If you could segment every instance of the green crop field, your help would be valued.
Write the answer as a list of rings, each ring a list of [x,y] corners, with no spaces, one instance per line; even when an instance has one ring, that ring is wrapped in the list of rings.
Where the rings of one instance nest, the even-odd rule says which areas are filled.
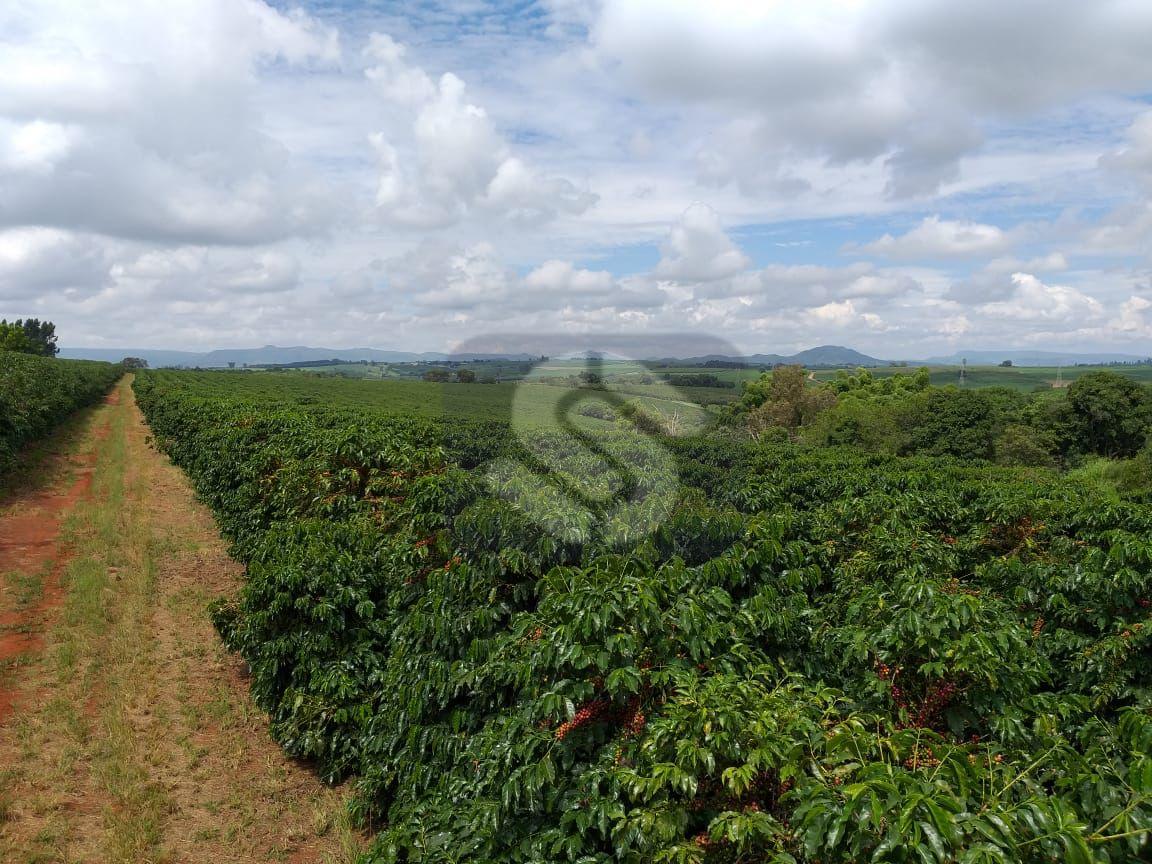
[[[639,378],[706,374],[733,384],[733,388],[690,387],[682,389],[688,400],[704,405],[729,402],[738,399],[742,383],[758,379],[764,372],[758,368],[736,369],[696,366],[657,366],[628,361],[604,360],[596,368],[608,382],[620,387],[653,386],[639,383]],[[1105,369],[1141,382],[1152,383],[1152,366],[1140,365],[1111,367],[1095,366],[1047,367],[973,366],[966,367],[963,386],[976,388],[998,386],[1027,392],[1067,385],[1086,374]],[[549,360],[538,364],[511,362],[461,363],[457,368],[471,369],[479,376],[506,382],[569,379],[590,368],[586,360]],[[389,380],[419,380],[426,371],[438,367],[432,364],[370,364],[348,363],[314,367],[303,370],[285,370],[285,374],[303,374]],[[961,385],[961,366],[933,366],[929,368],[933,386]],[[915,366],[881,366],[869,370],[878,378],[910,373]],[[855,370],[816,369],[811,373],[815,381],[830,381],[841,371],[851,372]],[[639,395],[650,395],[641,390],[636,390]]]
[[[590,430],[603,429],[605,422],[570,411],[560,411],[561,402],[571,400],[574,388],[532,382],[487,384],[434,383],[408,379],[360,380],[321,377],[308,372],[287,371],[274,373],[256,372],[218,372],[180,373],[189,387],[208,395],[223,387],[236,394],[257,399],[270,395],[302,405],[369,408],[382,414],[434,418],[441,417],[476,420],[507,421],[514,416],[516,423],[531,426],[556,426],[562,417]],[[656,415],[676,416],[686,428],[698,428],[708,422],[709,413],[672,387],[629,387],[606,394],[614,401],[632,401]],[[580,390],[580,401],[600,399],[597,390]]]
[[[212,607],[223,640],[249,664],[253,694],[282,746],[333,782],[355,777],[354,817],[376,834],[364,864],[479,862],[755,864],[1136,862],[1149,859],[1152,805],[1152,503],[1118,491],[1102,505],[1102,472],[1089,483],[1053,468],[998,467],[978,458],[892,456],[844,446],[809,447],[707,434],[673,437],[610,423],[598,437],[566,433],[543,422],[574,389],[552,385],[452,385],[324,379],[309,374],[139,374],[134,387],[158,446],[186,471],[247,569],[244,589]],[[941,453],[981,452],[984,422],[995,437],[998,411],[1027,419],[1028,395],[940,389],[909,377],[889,385],[857,379],[844,404],[909,411],[911,445]],[[1138,447],[1149,394],[1106,376],[1073,393],[1055,417],[1079,447]],[[507,410],[515,397],[542,423],[537,430],[509,428]],[[797,375],[787,397],[802,406],[814,391]],[[1096,408],[1126,401],[1130,413],[1101,421]]]

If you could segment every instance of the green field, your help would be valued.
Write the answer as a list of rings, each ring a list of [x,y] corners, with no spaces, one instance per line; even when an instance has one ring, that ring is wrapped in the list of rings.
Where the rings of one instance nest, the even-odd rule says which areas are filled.
[[[291,374],[310,374],[315,376],[360,379],[396,379],[419,380],[428,370],[448,368],[453,371],[458,368],[472,369],[479,378],[490,378],[500,382],[521,380],[531,372],[531,364],[515,361],[490,361],[492,362],[448,364],[442,363],[371,363],[347,362],[324,365],[300,367],[283,367],[257,368],[257,371],[269,371]]]
[[[356,823],[377,834],[359,864],[540,864],[1008,864],[1113,864],[1152,860],[1152,507],[1141,495],[1099,497],[1109,478],[1040,467],[999,467],[980,455],[997,431],[987,408],[1000,406],[1019,422],[1028,395],[923,387],[906,395],[897,425],[913,427],[908,446],[932,455],[888,455],[841,443],[822,447],[723,434],[670,437],[608,425],[596,440],[551,429],[514,430],[500,418],[549,420],[566,399],[602,392],[554,385],[456,385],[326,379],[307,374],[163,373],[141,373],[133,384],[156,446],[186,471],[246,570],[241,591],[212,605],[211,616],[226,644],[242,656],[272,737],[331,782],[352,779]],[[1141,389],[1108,377],[1078,387],[1061,421],[1090,452],[1108,453],[1144,409]],[[1132,402],[1130,414],[1097,422],[1109,393]],[[800,401],[814,393],[796,373],[776,379]]]
[[[533,427],[554,426],[558,421],[561,401],[567,404],[567,419],[588,430],[603,430],[607,422],[580,415],[576,402],[595,398],[595,391],[579,387],[580,398],[573,397],[579,374],[590,370],[585,360],[549,360],[535,366],[514,362],[496,362],[460,365],[484,377],[498,377],[499,383],[431,383],[420,379],[427,370],[446,367],[429,364],[343,364],[321,367],[201,374],[237,376],[239,389],[256,394],[264,390],[275,380],[277,391],[306,402],[374,408],[386,413],[431,417],[443,415],[473,419],[505,421],[515,412],[515,423]],[[706,367],[647,367],[643,363],[607,360],[597,365],[612,402],[632,402],[654,415],[668,419],[675,429],[689,431],[707,426],[724,406],[740,399],[743,385],[765,374],[759,369],[733,369]],[[1093,371],[1105,369],[1141,382],[1152,382],[1152,366],[1001,367],[997,366],[968,366],[961,384],[960,367],[929,367],[932,386],[962,386],[966,388],[1006,387],[1023,393],[1056,390]],[[673,386],[660,380],[662,376],[709,375],[735,386]],[[870,368],[873,376],[880,379],[915,371],[910,365]],[[809,373],[813,382],[828,382],[846,370],[820,369]]]
[[[302,405],[368,408],[385,415],[415,416],[428,418],[453,417],[470,420],[509,421],[531,427],[549,427],[558,424],[562,401],[574,410],[573,395],[578,393],[580,402],[599,398],[599,391],[536,383],[442,384],[395,378],[377,380],[334,378],[320,379],[311,372],[214,372],[184,373],[205,396],[224,386],[239,396],[258,399],[275,392],[277,399],[286,399]],[[711,419],[708,411],[684,398],[684,394],[674,388],[658,386],[627,388],[619,393],[608,392],[608,402],[634,402],[655,415],[674,419],[685,430],[702,427]],[[580,415],[573,410],[565,414],[566,419],[592,431],[611,425],[605,421]]]
[[[721,381],[735,383],[735,388],[701,387],[682,387],[678,398],[701,405],[719,405],[739,399],[741,383],[759,378],[763,371],[759,368],[734,369],[693,366],[653,367],[639,362],[606,360],[600,364],[599,373],[620,391],[657,399],[668,398],[656,390],[646,389],[660,386],[638,383],[643,376],[659,378],[664,375],[712,375]],[[1063,386],[1090,372],[1106,369],[1144,383],[1152,383],[1152,366],[1005,367],[995,366],[967,366],[962,387],[1007,387],[1026,392]],[[470,368],[480,378],[492,378],[502,383],[542,379],[567,379],[589,369],[586,360],[549,360],[537,365],[511,361],[465,363],[450,368]],[[445,368],[443,364],[409,363],[377,364],[345,363],[297,370],[278,370],[279,374],[287,374],[395,381],[417,381],[431,368]],[[961,385],[960,366],[930,366],[931,383],[935,386]],[[878,378],[910,373],[917,366],[876,366],[869,370]],[[842,369],[819,369],[812,372],[816,381],[832,380]]]

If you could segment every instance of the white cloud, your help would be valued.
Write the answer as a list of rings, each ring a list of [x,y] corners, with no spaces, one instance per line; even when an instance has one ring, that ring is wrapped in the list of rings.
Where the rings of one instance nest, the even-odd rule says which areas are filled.
[[[1119,317],[1111,324],[1117,329],[1126,333],[1135,334],[1146,337],[1152,336],[1152,300],[1142,296],[1132,295],[1121,305]]]
[[[1016,288],[1012,271],[1007,272],[997,269],[987,268],[964,279],[953,283],[945,296],[950,300],[960,303],[977,303],[982,304],[1002,300],[1012,294]]]
[[[389,34],[372,33],[364,54],[376,64],[365,69],[365,75],[380,91],[389,102],[419,106],[434,99],[437,94],[437,87],[424,70],[410,65],[407,61],[407,47],[395,41]]]
[[[121,292],[128,292],[135,296],[166,300],[205,302],[221,297],[238,298],[243,296],[281,294],[292,291],[299,283],[301,269],[298,260],[291,254],[278,250],[250,251],[242,249],[217,249],[201,246],[182,246],[173,248],[149,250],[135,255],[126,253],[111,267],[112,283],[109,290],[113,296]]]
[[[1108,213],[1098,221],[1084,226],[1081,239],[1083,250],[1089,254],[1110,255],[1144,255],[1152,258],[1152,200],[1141,200],[1122,205]]]
[[[1138,115],[1128,130],[1125,146],[1103,157],[1102,161],[1107,166],[1133,173],[1152,185],[1152,110]]]
[[[438,349],[472,334],[501,330],[692,329],[720,333],[762,351],[841,341],[878,356],[929,356],[954,341],[1095,347],[1145,340],[1152,219],[1148,93],[1152,7],[1134,2],[876,2],[750,3],[745,0],[545,0],[549,27],[508,17],[489,2],[442,0],[396,9],[329,2],[313,16],[259,0],[39,0],[0,6],[0,303],[7,312],[54,318],[66,343],[114,339],[173,347],[276,342]],[[836,248],[866,220],[882,238],[866,247]]]
[[[905,274],[895,273],[891,274],[869,274],[855,279],[845,288],[840,290],[840,295],[851,298],[870,297],[883,298],[901,296],[919,290],[922,286],[913,278]]]
[[[1143,255],[1152,260],[1152,110],[1138,114],[1126,131],[1124,147],[1105,154],[1100,160],[1101,167],[1115,179],[1121,180],[1132,193],[1127,201],[1116,207],[1096,222],[1084,227],[1081,237],[1085,250],[1090,253],[1122,256]]]
[[[99,290],[109,277],[109,265],[101,245],[90,238],[48,228],[26,228],[0,231],[0,300],[7,304],[22,302],[51,293],[87,294]]]
[[[856,307],[852,299],[830,303],[814,308],[807,313],[812,321],[821,324],[831,324],[841,328],[855,322],[859,316]]]
[[[8,5],[0,15],[0,188],[0,225],[39,225],[96,232],[124,238],[249,243],[315,230],[330,218],[325,188],[264,131],[252,103],[266,64],[332,63],[339,56],[335,33],[299,12],[283,14],[256,0],[147,0],[85,4],[45,0],[34,4]]]
[[[577,186],[567,178],[547,176],[529,167],[517,157],[509,157],[502,162],[487,188],[482,204],[504,214],[511,222],[532,225],[551,220],[561,213],[580,214],[595,204],[598,196]]]
[[[802,309],[825,305],[833,306],[844,301],[869,299],[874,302],[886,302],[923,289],[919,281],[907,273],[891,270],[879,270],[866,261],[842,267],[832,267],[817,265],[770,265],[762,269],[748,272],[714,285],[705,284],[697,287],[697,296],[739,296],[756,308],[775,309]]]
[[[468,100],[464,82],[453,73],[444,73],[434,85],[426,72],[405,62],[406,49],[385,34],[373,34],[367,52],[377,64],[365,71],[397,116],[389,131],[373,133],[370,140],[379,157],[380,176],[376,198],[377,210],[385,220],[409,227],[429,228],[449,226],[472,214],[497,216],[517,224],[536,224],[549,221],[561,213],[581,214],[596,202],[596,196],[564,177],[552,176],[531,167],[513,153],[484,108]]]
[[[1070,268],[1067,258],[1062,252],[1054,251],[1023,262],[1011,255],[993,259],[982,269],[962,279],[952,281],[945,295],[947,299],[961,303],[978,304],[1001,300],[1011,295],[1016,289],[1014,275],[1021,272],[1033,274],[1062,272]]]
[[[667,292],[644,275],[617,280],[609,271],[595,271],[577,268],[572,262],[551,259],[528,274],[523,281],[523,289],[516,296],[515,308],[507,310],[509,314],[530,310],[595,310],[614,309],[621,312],[629,310],[645,310],[663,307],[669,300]]]
[[[477,243],[462,249],[450,249],[435,243],[425,243],[397,259],[385,263],[384,272],[391,288],[420,306],[462,310],[470,310],[483,305],[493,307],[501,306],[514,286],[514,274],[501,261],[494,247],[487,243]]]
[[[937,216],[925,217],[915,228],[902,235],[896,236],[887,234],[875,241],[852,251],[878,255],[888,258],[904,260],[981,257],[1003,253],[1013,244],[1012,236],[996,226],[968,221],[944,220]]]
[[[242,265],[231,272],[224,274],[220,284],[231,291],[259,294],[280,293],[296,287],[299,281],[301,267],[297,259],[290,254],[274,251],[265,251],[258,254],[253,260]]]
[[[11,129],[0,141],[0,164],[5,169],[12,172],[43,174],[52,172],[58,163],[67,155],[73,144],[73,134],[67,126],[37,120],[21,125],[3,123]]]
[[[662,247],[662,256],[654,274],[660,278],[683,282],[708,282],[728,278],[747,269],[751,262],[725,233],[718,214],[707,205],[697,204],[689,208],[673,228]]]
[[[576,268],[571,262],[556,260],[549,260],[528,274],[524,281],[528,288],[550,293],[556,293],[567,296],[604,296],[610,294],[615,286],[615,280],[609,271],[594,271]]]
[[[378,300],[399,305],[410,302],[419,308],[445,310],[464,314],[469,322],[502,329],[517,321],[524,322],[539,314],[554,322],[554,315],[570,316],[608,309],[621,311],[661,307],[668,296],[648,279],[641,277],[618,280],[609,272],[579,268],[573,262],[556,259],[548,260],[519,279],[491,244],[480,243],[465,247],[453,247],[437,242],[425,242],[405,254],[383,263],[388,292]]]
[[[979,308],[982,313],[989,316],[1006,318],[1018,321],[1045,321],[1082,323],[1100,318],[1104,312],[1102,304],[1097,300],[1071,287],[1045,284],[1034,276],[1026,273],[1012,274],[1011,281],[1015,291],[1004,300],[987,303]]]
[[[1011,256],[996,258],[989,262],[987,269],[992,272],[1009,273],[1023,270],[1027,272],[1057,272],[1069,269],[1068,257],[1062,252],[1054,250],[1039,256],[1023,261]]]
[[[750,164],[738,150],[727,157],[723,134],[711,159],[733,175],[766,173],[765,160],[783,165],[796,156],[821,156],[836,163],[885,159],[890,175],[887,190],[896,197],[927,195],[959,176],[959,160],[983,143],[985,118],[1026,117],[1087,95],[1115,89],[1141,91],[1152,76],[1152,7],[1127,0],[1104,0],[1094,4],[1021,2],[1009,5],[983,0],[958,6],[945,0],[911,3],[899,1],[813,0],[802,4],[732,0],[605,0],[592,35],[597,52],[645,92],[673,102],[709,106],[741,117],[744,135],[763,156]]]

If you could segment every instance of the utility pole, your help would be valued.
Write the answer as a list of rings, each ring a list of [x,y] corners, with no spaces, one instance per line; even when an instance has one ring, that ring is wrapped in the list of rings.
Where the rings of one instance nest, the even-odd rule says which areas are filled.
[[[966,358],[962,358],[962,363],[961,368],[959,374],[959,386],[964,387],[966,383],[967,378],[966,373],[966,367],[967,363]]]

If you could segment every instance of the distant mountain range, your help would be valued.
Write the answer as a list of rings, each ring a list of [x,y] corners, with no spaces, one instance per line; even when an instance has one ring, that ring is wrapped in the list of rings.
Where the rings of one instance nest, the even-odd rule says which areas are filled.
[[[304,346],[281,347],[268,345],[260,348],[238,349],[219,349],[208,352],[193,352],[156,349],[61,348],[59,356],[63,358],[99,360],[115,362],[128,356],[143,358],[152,368],[181,366],[185,367],[218,368],[295,363],[336,359],[344,361],[403,362],[424,362],[450,359],[463,361],[489,359],[530,360],[536,358],[527,354],[496,355],[478,354],[452,355],[436,352],[412,352],[359,348],[348,349],[316,348]]]
[[[772,366],[782,364],[792,364],[810,367],[874,367],[890,365],[890,361],[874,358],[850,348],[828,345],[804,350],[792,355],[770,354],[756,354],[744,356],[714,355],[686,358],[661,358],[661,362],[674,361],[695,365],[701,365],[707,363],[723,363],[740,362],[752,366]]]
[[[127,356],[143,358],[152,368],[180,366],[184,367],[217,368],[287,364],[330,360],[388,362],[396,363],[413,362],[497,360],[530,361],[539,356],[525,353],[501,354],[450,354],[439,352],[411,352],[365,348],[339,349],[302,346],[282,347],[269,345],[260,348],[238,349],[220,349],[207,352],[194,352],[157,349],[62,348],[60,354],[63,358],[101,360],[115,362]],[[880,360],[842,346],[820,346],[791,355],[761,354],[746,356],[714,355],[686,358],[661,358],[692,364],[702,364],[708,361],[768,366],[792,363],[816,367],[823,366],[844,367],[888,365],[888,361]]]
[[[774,365],[778,363],[794,364],[812,367],[826,366],[845,367],[872,367],[889,365],[889,361],[877,359],[850,348],[827,345],[804,350],[792,355],[784,356],[773,354],[760,354],[749,356],[748,361],[760,365]]]
[[[66,358],[102,360],[115,362],[127,356],[144,358],[153,368],[178,366],[208,368],[219,368],[284,364],[330,360],[387,362],[396,363],[413,362],[499,360],[530,361],[539,356],[525,353],[498,354],[451,354],[440,352],[412,352],[366,348],[339,349],[302,346],[282,347],[269,345],[259,348],[223,349],[206,352],[194,352],[157,349],[61,348],[60,356]],[[771,366],[779,364],[797,364],[809,367],[877,367],[890,365],[890,361],[875,358],[844,346],[824,345],[791,354],[756,354],[744,356],[713,354],[685,358],[669,357],[659,358],[660,362],[677,362],[694,365],[729,363],[741,363],[753,366]],[[1142,361],[1144,356],[1109,352],[1089,353],[1056,352],[1006,349],[959,351],[951,355],[908,361],[908,365],[959,365],[965,358],[971,365],[995,365],[1007,360],[1018,366],[1047,366]],[[606,359],[611,359],[612,353],[604,353]]]

